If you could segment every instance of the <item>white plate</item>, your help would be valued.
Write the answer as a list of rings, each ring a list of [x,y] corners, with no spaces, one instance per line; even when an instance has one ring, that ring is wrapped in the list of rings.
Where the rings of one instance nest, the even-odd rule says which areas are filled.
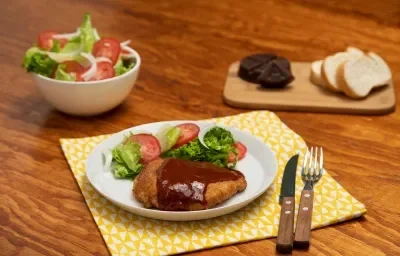
[[[147,124],[138,126],[125,130],[113,135],[97,146],[89,156],[86,163],[86,174],[90,182],[97,191],[113,203],[128,211],[141,216],[163,220],[180,221],[188,221],[206,219],[223,215],[233,212],[247,205],[265,192],[272,183],[277,173],[277,164],[275,155],[271,149],[259,139],[246,132],[233,128],[230,129],[235,139],[246,145],[248,151],[245,158],[239,161],[235,169],[240,170],[244,175],[247,181],[247,188],[223,203],[207,210],[176,212],[144,208],[141,203],[134,198],[132,191],[132,181],[128,180],[115,179],[111,172],[104,171],[103,166],[105,162],[103,155],[103,150],[109,150],[122,142],[123,138],[131,132],[141,132],[146,131],[156,135],[161,126],[165,124],[176,125],[182,123],[191,122],[203,127],[211,123],[208,122],[189,121],[171,121],[167,122],[160,122]]]

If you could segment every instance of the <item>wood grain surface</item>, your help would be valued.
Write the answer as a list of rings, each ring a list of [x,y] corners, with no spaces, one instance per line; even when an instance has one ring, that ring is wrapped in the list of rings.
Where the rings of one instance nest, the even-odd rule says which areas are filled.
[[[0,9],[0,139],[0,255],[108,255],[107,249],[61,152],[58,138],[90,136],[116,132],[129,127],[149,122],[178,119],[199,119],[240,113],[247,110],[231,108],[223,104],[222,95],[227,69],[231,63],[251,53],[271,51],[295,61],[312,61],[344,49],[348,45],[375,51],[387,60],[393,71],[396,95],[399,99],[400,71],[400,2],[396,0],[303,1],[253,0],[242,1],[236,0],[206,1],[202,0],[135,0],[131,1],[81,0],[21,0],[4,3]],[[325,153],[325,167],[335,179],[354,196],[366,205],[369,213],[360,219],[312,231],[312,245],[307,252],[294,251],[292,255],[400,255],[400,115],[397,111],[386,116],[359,116],[324,114],[276,112],[282,120],[304,138],[309,145],[323,146]],[[120,40],[132,39],[132,46],[140,53],[143,61],[137,85],[123,105],[109,113],[89,118],[71,117],[58,112],[45,102],[36,89],[31,77],[20,66],[23,53],[32,43],[40,30],[53,29],[63,32],[74,32],[85,11],[90,11],[96,27],[102,35],[113,36]],[[260,256],[275,255],[275,239],[267,239],[193,253],[189,255],[239,256],[248,255]]]
[[[277,252],[284,253],[291,253],[293,248],[293,239],[295,208],[295,197],[284,197],[282,201],[280,215],[278,232],[276,240],[276,248]]]
[[[311,230],[313,210],[314,194],[313,190],[303,190],[301,193],[300,201],[298,209],[297,219],[295,232],[294,237],[294,248],[307,248],[310,246],[311,234]]]

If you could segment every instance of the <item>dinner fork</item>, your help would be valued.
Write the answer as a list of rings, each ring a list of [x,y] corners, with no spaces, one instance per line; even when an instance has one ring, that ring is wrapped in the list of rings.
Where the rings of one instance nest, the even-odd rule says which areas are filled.
[[[312,221],[313,203],[313,190],[314,184],[320,180],[322,176],[323,172],[323,149],[321,148],[315,147],[315,154],[312,146],[311,150],[307,150],[305,157],[304,157],[301,174],[302,178],[305,183],[305,185],[301,194],[300,203],[298,211],[297,221],[294,239],[294,247],[305,249],[309,248],[310,241],[311,225]]]

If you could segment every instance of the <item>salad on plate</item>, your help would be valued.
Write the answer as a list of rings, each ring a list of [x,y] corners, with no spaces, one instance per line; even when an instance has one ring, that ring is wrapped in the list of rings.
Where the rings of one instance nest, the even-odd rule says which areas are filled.
[[[111,37],[101,37],[95,28],[93,27],[90,14],[86,13],[82,23],[74,33],[60,33],[51,30],[42,32],[38,35],[36,43],[25,52],[22,65],[27,71],[53,79],[65,81],[85,82],[103,80],[119,76],[131,70],[136,64],[136,51],[129,47],[130,40],[120,42],[116,39]]]
[[[228,130],[222,127],[216,126],[206,132],[203,139],[205,144],[204,146],[199,139],[200,127],[194,123],[185,123],[173,126],[167,124],[160,128],[156,135],[144,132],[135,133],[125,137],[122,143],[118,145],[111,150],[112,157],[111,170],[116,178],[131,179],[135,178],[146,164],[160,158],[174,158],[186,160],[209,162],[221,167],[230,168],[234,168],[237,162],[245,157],[247,150],[246,146],[240,142],[234,140],[232,133]]]

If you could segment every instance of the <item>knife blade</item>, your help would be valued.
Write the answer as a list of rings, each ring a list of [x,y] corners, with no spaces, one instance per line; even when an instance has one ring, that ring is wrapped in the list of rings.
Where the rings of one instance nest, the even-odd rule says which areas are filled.
[[[279,253],[291,253],[293,248],[293,237],[294,221],[295,193],[296,173],[299,155],[297,154],[292,156],[286,165],[282,179],[281,191],[280,192],[279,201],[281,205],[281,209],[278,232],[277,240],[276,249]]]
[[[297,154],[293,156],[292,156],[287,163],[285,167],[284,172],[282,179],[282,183],[280,193],[279,199],[279,203],[282,204],[283,198],[286,197],[293,197],[295,192],[296,174],[298,159],[299,155]]]

